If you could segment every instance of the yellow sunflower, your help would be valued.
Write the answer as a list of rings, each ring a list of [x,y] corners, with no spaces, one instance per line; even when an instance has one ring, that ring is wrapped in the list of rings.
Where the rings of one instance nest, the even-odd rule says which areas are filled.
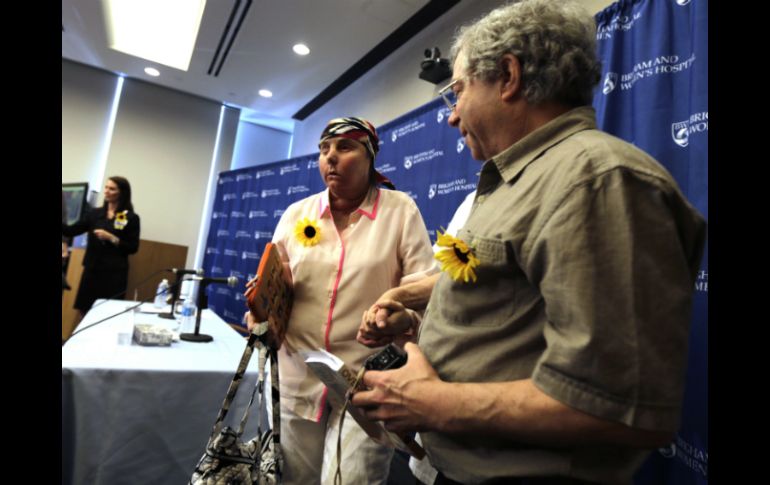
[[[127,224],[127,210],[124,210],[124,211],[116,213],[115,216],[114,220],[114,224],[113,224],[115,229],[120,229],[122,230]]]
[[[306,217],[303,219],[298,221],[295,226],[294,233],[297,240],[306,247],[314,246],[320,241],[321,233],[317,220],[311,220]]]
[[[441,262],[441,270],[447,272],[456,281],[462,280],[467,283],[472,279],[475,283],[477,279],[474,269],[480,262],[471,249],[464,241],[437,230],[438,236],[437,245],[448,248],[438,252],[434,256],[437,260]]]

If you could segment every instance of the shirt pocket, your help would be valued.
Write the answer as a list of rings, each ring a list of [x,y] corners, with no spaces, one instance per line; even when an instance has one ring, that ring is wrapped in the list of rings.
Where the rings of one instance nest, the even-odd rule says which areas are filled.
[[[454,281],[447,275],[440,278],[436,302],[433,311],[438,311],[442,319],[451,324],[478,327],[496,327],[511,320],[516,311],[518,287],[527,282],[507,248],[506,242],[500,239],[476,235],[467,229],[463,229],[458,233],[458,237],[469,244],[480,263],[475,269],[477,282]]]

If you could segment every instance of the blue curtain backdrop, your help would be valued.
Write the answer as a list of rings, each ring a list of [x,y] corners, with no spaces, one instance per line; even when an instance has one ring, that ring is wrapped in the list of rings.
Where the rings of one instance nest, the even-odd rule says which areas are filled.
[[[240,285],[233,289],[220,284],[208,286],[209,307],[230,324],[240,325],[245,311],[245,299],[242,295],[243,285],[254,276],[265,244],[271,240],[275,226],[284,210],[292,203],[325,188],[318,172],[318,153],[275,163],[220,173],[216,193],[210,230],[208,235],[203,266],[207,276],[221,277],[236,276]],[[442,99],[438,98],[379,128],[380,150],[375,163],[377,169],[392,180],[398,189],[409,194],[419,206],[433,242],[436,229],[447,226],[455,210],[469,192],[475,190],[480,163],[472,159],[458,131],[447,124],[448,110]]]
[[[641,147],[666,166],[694,206],[707,218],[708,87],[707,0],[637,0],[617,2],[597,15],[599,55],[603,63],[602,81],[593,100],[600,128]],[[237,276],[240,285],[233,289],[220,285],[209,285],[209,307],[229,323],[239,326],[246,308],[242,293],[245,282],[254,276],[265,244],[269,242],[282,211],[291,203],[324,189],[317,167],[318,153],[275,163],[220,173],[203,266],[207,276]],[[475,189],[480,163],[472,159],[457,130],[446,125],[448,110],[439,98],[377,129],[382,145],[376,163],[378,170],[392,179],[398,189],[411,195],[419,207],[433,242],[436,228],[446,227],[452,215],[467,193]],[[637,475],[636,484],[707,484],[708,455],[707,320],[708,248],[697,281],[691,333],[687,382],[681,428],[671,445],[653,453]]]
[[[671,172],[690,201],[704,217],[708,217],[708,0],[621,0],[596,15],[599,56],[603,63],[602,81],[594,99],[599,127],[634,144],[652,155]],[[708,336],[708,248],[707,246],[697,280],[689,348],[687,382],[680,428],[672,444],[654,453],[637,474],[635,482],[639,484],[704,484],[708,482],[708,387],[707,380],[708,358],[707,348]]]

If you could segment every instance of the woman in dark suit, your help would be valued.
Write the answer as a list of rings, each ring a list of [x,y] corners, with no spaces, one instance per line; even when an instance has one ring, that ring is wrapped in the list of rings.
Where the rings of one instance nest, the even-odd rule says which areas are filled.
[[[140,218],[133,210],[131,199],[131,188],[127,179],[119,176],[108,177],[104,190],[104,202],[102,207],[89,210],[79,221],[70,226],[62,225],[63,235],[70,237],[88,232],[87,247],[83,262],[84,268],[74,307],[79,311],[81,320],[96,299],[105,298],[124,299],[127,284],[128,268],[128,256],[138,251],[140,232]]]

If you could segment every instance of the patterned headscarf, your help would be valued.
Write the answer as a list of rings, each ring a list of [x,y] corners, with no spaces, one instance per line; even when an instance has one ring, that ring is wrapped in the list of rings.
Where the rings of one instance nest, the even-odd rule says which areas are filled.
[[[363,118],[353,117],[333,118],[327,125],[323,131],[320,138],[319,144],[331,138],[338,137],[346,138],[356,140],[364,145],[372,161],[371,170],[374,174],[375,181],[388,187],[395,190],[395,187],[389,179],[378,172],[374,168],[374,161],[379,150],[379,138],[373,125]]]

